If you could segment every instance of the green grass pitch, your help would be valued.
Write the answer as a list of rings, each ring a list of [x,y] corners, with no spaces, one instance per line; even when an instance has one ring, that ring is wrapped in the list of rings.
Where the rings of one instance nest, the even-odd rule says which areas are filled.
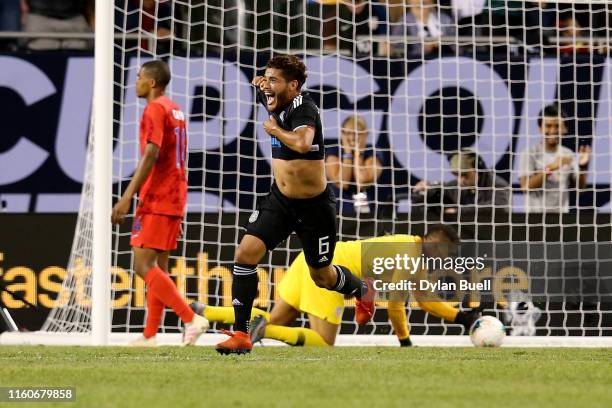
[[[61,407],[212,407],[225,406],[248,407],[252,406],[305,407],[444,407],[612,407],[612,349],[556,349],[398,348],[314,348],[258,347],[248,356],[219,356],[209,347],[180,348],[164,347],[152,349],[69,347],[23,347],[1,346],[0,351],[0,386],[76,386],[77,403],[55,403]],[[51,406],[47,403],[25,404],[7,403],[2,406],[36,407]]]

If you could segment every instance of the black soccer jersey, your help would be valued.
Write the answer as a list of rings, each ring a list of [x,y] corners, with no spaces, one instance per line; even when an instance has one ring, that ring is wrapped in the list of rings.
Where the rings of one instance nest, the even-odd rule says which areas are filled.
[[[288,131],[294,131],[303,126],[312,126],[315,130],[315,134],[312,145],[308,153],[300,153],[289,148],[282,141],[271,135],[272,149],[272,157],[284,160],[294,160],[298,159],[307,160],[324,160],[324,146],[321,121],[318,107],[307,92],[301,92],[284,110],[270,113],[276,120],[281,128]],[[258,99],[267,109],[266,95],[258,88]]]

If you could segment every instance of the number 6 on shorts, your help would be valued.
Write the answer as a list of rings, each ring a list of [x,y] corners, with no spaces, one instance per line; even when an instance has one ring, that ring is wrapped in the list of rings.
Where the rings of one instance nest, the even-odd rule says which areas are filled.
[[[319,255],[327,254],[329,251],[329,235],[319,238]]]

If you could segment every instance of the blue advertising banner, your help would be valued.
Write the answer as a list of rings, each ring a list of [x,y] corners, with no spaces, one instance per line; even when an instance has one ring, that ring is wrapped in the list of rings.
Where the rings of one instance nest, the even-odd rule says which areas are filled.
[[[363,115],[370,130],[370,142],[381,153],[385,170],[378,182],[377,201],[392,203],[419,179],[442,181],[452,178],[445,153],[461,147],[473,147],[479,151],[487,165],[516,186],[518,182],[518,153],[541,139],[536,118],[542,106],[559,101],[568,119],[568,135],[562,143],[574,151],[581,144],[592,144],[593,150],[587,189],[577,198],[580,206],[610,211],[610,184],[612,180],[612,103],[612,63],[603,57],[577,57],[571,60],[548,58],[486,59],[455,57],[418,61],[355,60],[337,56],[311,56],[305,58],[309,76],[306,86],[320,106],[327,142],[337,143],[341,122],[354,112]],[[0,199],[6,212],[77,212],[83,179],[93,86],[93,57],[58,54],[0,55],[0,117],[2,125],[0,143]],[[174,75],[168,94],[182,105],[189,118],[190,206],[199,212],[243,209],[252,210],[255,193],[264,193],[270,185],[270,140],[260,125],[266,116],[265,109],[256,106],[250,81],[255,72],[253,66],[264,67],[267,56],[241,53],[240,61],[210,56],[190,59],[174,57],[169,61]],[[123,181],[130,176],[137,162],[138,121],[144,104],[136,99],[133,89],[138,67],[144,61],[133,57],[127,64],[127,69],[116,76],[115,176]],[[521,212],[521,193],[515,191],[513,211]]]

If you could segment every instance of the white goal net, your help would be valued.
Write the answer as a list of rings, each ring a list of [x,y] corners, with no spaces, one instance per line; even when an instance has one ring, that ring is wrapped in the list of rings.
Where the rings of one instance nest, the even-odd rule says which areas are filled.
[[[610,59],[610,6],[602,2],[459,0],[359,1],[235,0],[147,1],[115,0],[113,202],[119,198],[138,161],[138,125],[145,102],[136,98],[134,85],[139,65],[152,58],[164,58],[173,72],[168,94],[188,114],[189,168],[188,213],[182,238],[170,261],[170,271],[184,297],[217,306],[230,306],[232,256],[257,197],[268,192],[272,180],[270,139],[261,126],[267,114],[256,102],[250,79],[261,72],[273,53],[293,53],[302,57],[309,71],[305,86],[320,107],[329,162],[350,150],[342,132],[361,138],[363,163],[372,174],[370,183],[357,183],[349,165],[342,165],[333,184],[338,197],[338,239],[347,240],[399,233],[422,235],[429,226],[443,221],[456,227],[464,242],[485,245],[494,261],[488,273],[470,275],[472,280],[493,281],[504,295],[461,296],[453,305],[461,309],[481,305],[504,320],[516,335],[599,336],[612,335],[611,254],[605,245],[611,240],[612,126],[612,63]],[[91,155],[68,273],[57,303],[42,331],[85,332],[91,330],[92,188]],[[144,283],[133,274],[129,224],[112,231],[112,331],[120,334],[143,331],[146,304]],[[277,296],[276,286],[301,247],[294,235],[261,261],[258,307],[270,310]],[[462,334],[462,326],[444,323],[409,304],[410,333],[427,335]],[[352,302],[347,300],[340,334],[393,334],[382,302],[371,324],[361,328],[354,323]],[[167,309],[160,331],[170,333],[180,330],[177,317]],[[548,150],[545,136],[557,132],[558,146]],[[557,110],[546,113],[540,127],[539,114],[547,105]],[[546,131],[549,121],[560,128]]]

